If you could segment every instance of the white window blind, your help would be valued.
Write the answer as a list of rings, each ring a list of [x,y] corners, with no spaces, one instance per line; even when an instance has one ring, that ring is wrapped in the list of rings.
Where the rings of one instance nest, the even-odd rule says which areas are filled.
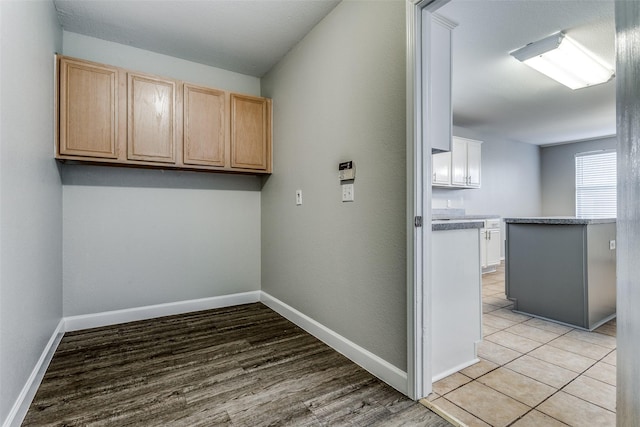
[[[615,218],[617,213],[616,208],[616,180],[617,174],[615,149],[596,152],[579,153],[575,155],[576,187],[576,217],[581,218]]]

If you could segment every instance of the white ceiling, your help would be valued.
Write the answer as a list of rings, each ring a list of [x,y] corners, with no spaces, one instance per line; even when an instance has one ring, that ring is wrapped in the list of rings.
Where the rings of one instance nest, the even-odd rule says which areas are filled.
[[[509,52],[558,31],[564,31],[614,66],[614,0],[453,0],[437,12],[459,24],[454,33],[453,57],[454,61],[453,86],[454,125],[507,139],[541,145],[613,135],[615,131],[615,79],[603,85],[573,91],[528,68],[510,56]],[[334,0],[54,0],[60,23],[65,30],[103,39],[258,77],[264,75],[300,40],[340,2]]]
[[[614,2],[610,0],[553,0],[549,1],[537,0],[520,1],[453,0],[436,12],[459,24],[453,31],[453,90],[454,124],[465,128],[514,140],[539,145],[550,144],[615,135],[615,78],[605,84],[573,91],[526,66],[510,56],[509,52],[562,30],[610,64],[615,67],[615,43]]]
[[[300,40],[338,4],[337,0],[130,0],[54,0],[59,22],[65,30],[144,49],[253,76],[260,77],[268,71]]]

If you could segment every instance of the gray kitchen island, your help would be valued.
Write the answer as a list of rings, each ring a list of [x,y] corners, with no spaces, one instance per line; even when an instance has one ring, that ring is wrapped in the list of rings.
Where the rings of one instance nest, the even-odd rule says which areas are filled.
[[[506,218],[505,279],[507,297],[515,302],[513,310],[588,330],[592,330],[616,316],[616,253],[615,249],[616,227],[615,219],[586,219],[570,217],[533,217],[529,218]]]

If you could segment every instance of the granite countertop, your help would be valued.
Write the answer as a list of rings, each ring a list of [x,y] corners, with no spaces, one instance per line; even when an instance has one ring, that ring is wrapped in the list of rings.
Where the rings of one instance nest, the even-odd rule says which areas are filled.
[[[459,215],[444,214],[440,214],[432,213],[432,221],[441,220],[476,220],[495,219],[499,219],[501,215],[489,215],[485,214],[479,215],[481,214],[469,215],[465,214]]]
[[[559,216],[554,217],[532,217],[510,218],[504,218],[505,223],[536,224],[559,225],[585,225],[594,224],[615,223],[617,218],[582,218]]]
[[[464,209],[453,208],[439,209],[432,209],[432,231],[454,230],[478,228],[484,228],[484,220],[489,219],[499,219],[501,215],[475,214],[466,214]]]
[[[465,220],[455,220],[444,220],[440,221],[436,220],[432,221],[432,231],[447,231],[451,230],[472,229],[479,229],[484,227],[484,221],[472,220],[471,219]]]

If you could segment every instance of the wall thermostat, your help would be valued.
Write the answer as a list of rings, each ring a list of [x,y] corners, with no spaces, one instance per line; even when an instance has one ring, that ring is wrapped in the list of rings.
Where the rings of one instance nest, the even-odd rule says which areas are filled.
[[[341,181],[354,180],[355,178],[355,167],[352,160],[347,162],[345,162],[339,163],[339,178]]]

